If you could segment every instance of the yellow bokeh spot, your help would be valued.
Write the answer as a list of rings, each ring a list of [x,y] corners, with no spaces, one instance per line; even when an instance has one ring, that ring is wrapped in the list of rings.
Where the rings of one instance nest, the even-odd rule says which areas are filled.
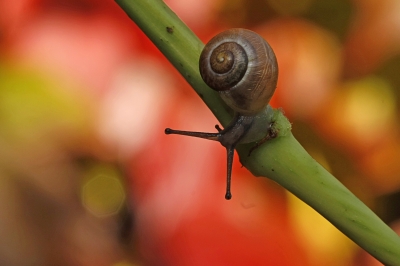
[[[287,192],[288,196],[289,212],[293,227],[301,242],[309,254],[311,265],[349,265],[353,256],[356,246],[356,245],[322,216],[309,206],[300,200],[291,193]]]
[[[387,125],[394,121],[396,108],[395,96],[389,84],[385,80],[375,77],[370,77],[365,79],[345,84],[343,96],[341,100],[341,108],[344,122],[351,127],[351,130],[355,132],[359,137],[365,140],[373,139],[383,132],[383,131]]]
[[[125,261],[122,261],[118,262],[112,265],[113,266],[139,266],[140,264],[133,263]]]
[[[118,212],[122,207],[126,197],[126,194],[119,173],[111,167],[100,165],[96,165],[88,173],[83,185],[82,194],[82,201],[85,208],[93,214],[100,217],[112,215]]]

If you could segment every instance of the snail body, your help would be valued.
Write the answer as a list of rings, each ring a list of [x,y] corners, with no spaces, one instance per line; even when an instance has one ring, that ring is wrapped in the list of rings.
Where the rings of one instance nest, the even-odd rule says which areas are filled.
[[[200,56],[199,65],[200,74],[207,85],[218,92],[225,103],[235,111],[235,116],[229,125],[223,130],[216,126],[218,133],[193,132],[174,130],[167,128],[165,134],[177,134],[203,138],[220,142],[227,150],[227,186],[225,198],[230,200],[231,196],[230,187],[232,166],[234,150],[237,144],[259,141],[269,134],[271,110],[268,104],[276,88],[278,73],[278,67],[275,55],[269,44],[255,32],[244,29],[230,29],[217,35],[206,44]]]

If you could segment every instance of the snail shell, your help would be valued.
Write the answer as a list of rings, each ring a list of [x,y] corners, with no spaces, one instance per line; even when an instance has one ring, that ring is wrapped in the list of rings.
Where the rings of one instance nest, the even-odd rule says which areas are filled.
[[[252,31],[244,29],[230,29],[217,35],[208,42],[201,53],[199,65],[201,75],[206,84],[219,93],[221,97],[232,109],[241,114],[250,116],[256,114],[265,109],[271,98],[276,88],[278,73],[278,64],[274,52],[268,43],[259,35]]]

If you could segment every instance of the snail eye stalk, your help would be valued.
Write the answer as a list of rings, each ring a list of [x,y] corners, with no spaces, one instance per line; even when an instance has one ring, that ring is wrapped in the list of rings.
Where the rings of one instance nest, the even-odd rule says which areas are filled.
[[[222,129],[217,125],[216,128],[219,132],[215,133],[195,132],[187,131],[175,130],[168,128],[165,129],[165,134],[169,135],[170,134],[182,135],[216,141],[226,148],[227,154],[227,182],[225,198],[228,200],[232,198],[231,189],[231,181],[232,169],[234,154],[234,150],[237,144],[242,142],[241,141],[245,138],[250,131],[251,134],[251,129],[254,125],[255,117],[245,116],[236,115],[231,122],[226,128]]]
[[[165,129],[165,134],[176,134],[206,139],[220,142],[227,150],[227,181],[225,198],[228,200],[232,198],[231,189],[231,179],[234,150],[237,144],[266,140],[269,133],[268,125],[270,116],[268,112],[270,108],[268,104],[276,88],[278,75],[278,67],[275,55],[269,44],[257,33],[244,29],[230,29],[215,36],[205,45],[199,60],[199,69],[201,77],[208,86],[219,93],[221,99],[237,114],[226,128],[222,129],[217,125],[217,133],[209,133],[174,130],[169,128]]]
[[[216,126],[219,132],[217,133],[194,132],[188,131],[175,130],[168,128],[165,129],[165,134],[169,135],[170,134],[182,135],[187,136],[200,138],[210,140],[216,141],[220,142],[223,146],[225,146],[221,140],[224,140],[224,137],[226,133],[217,126]],[[230,145],[231,146],[226,146],[227,154],[227,183],[226,190],[225,199],[229,200],[232,198],[231,189],[231,179],[232,169],[234,154],[234,146]]]

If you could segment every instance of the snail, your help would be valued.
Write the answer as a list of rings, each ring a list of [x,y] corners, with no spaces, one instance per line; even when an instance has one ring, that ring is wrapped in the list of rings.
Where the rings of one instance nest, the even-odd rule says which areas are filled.
[[[269,44],[259,35],[252,31],[244,29],[231,29],[220,33],[211,39],[205,46],[200,56],[199,63],[199,68],[201,76],[207,85],[218,92],[224,102],[235,111],[235,116],[229,125],[223,129],[216,125],[217,133],[193,132],[169,129],[165,129],[165,134],[177,134],[207,139],[220,142],[227,150],[227,182],[225,199],[231,199],[231,174],[235,145],[242,143],[248,143],[276,137],[276,132],[273,133],[271,121],[272,113],[271,108],[268,104],[276,88],[278,75],[278,67],[275,55]]]

